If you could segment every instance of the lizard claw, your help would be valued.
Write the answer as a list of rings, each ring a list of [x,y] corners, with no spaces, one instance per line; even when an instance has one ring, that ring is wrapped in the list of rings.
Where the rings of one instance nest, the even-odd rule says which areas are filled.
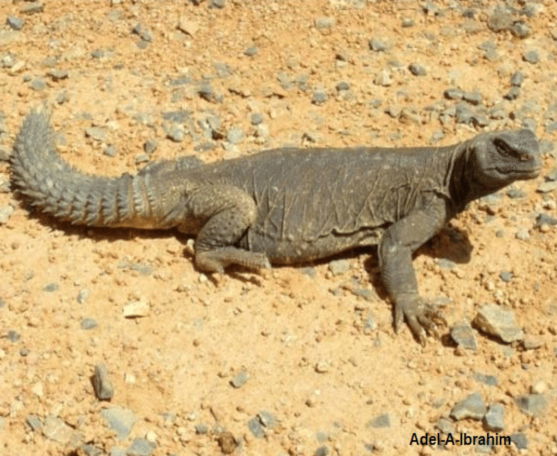
[[[406,295],[396,300],[395,307],[395,313],[394,320],[395,332],[399,332],[402,326],[403,321],[405,320],[414,336],[420,344],[424,346],[428,334],[438,338],[440,337],[439,328],[447,325],[447,323],[437,307],[431,305],[417,295]]]

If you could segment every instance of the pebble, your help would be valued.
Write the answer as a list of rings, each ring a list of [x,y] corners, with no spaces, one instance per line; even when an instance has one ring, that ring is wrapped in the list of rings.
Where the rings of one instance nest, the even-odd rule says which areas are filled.
[[[535,50],[529,50],[524,53],[522,57],[524,61],[529,62],[527,63],[535,64],[539,63],[540,59],[539,53]]]
[[[311,102],[316,105],[320,105],[323,104],[327,101],[328,97],[327,93],[321,90],[317,90],[313,93]]]
[[[130,302],[125,305],[123,309],[123,316],[126,318],[135,318],[146,317],[149,313],[150,307],[148,302],[144,298],[139,300]]]
[[[541,183],[536,189],[537,192],[542,193],[547,193],[552,192],[557,189],[557,181],[548,181]]]
[[[506,193],[507,196],[512,199],[519,199],[523,198],[527,196],[526,192],[520,189],[513,187],[511,187]]]
[[[196,424],[195,427],[196,434],[203,435],[208,433],[209,432],[209,428],[206,424],[200,423],[198,424]]]
[[[211,0],[211,7],[222,9],[225,7],[225,0]]]
[[[57,81],[61,80],[66,79],[69,77],[69,72],[66,70],[56,69],[52,69],[47,72],[47,74],[52,80]]]
[[[374,81],[373,81],[375,85],[377,85],[385,87],[392,85],[393,82],[391,74],[388,70],[382,70],[375,76]]]
[[[484,417],[484,423],[487,429],[498,432],[504,430],[504,405],[496,403],[489,406],[487,412]]]
[[[108,145],[104,148],[103,153],[104,155],[112,158],[116,156],[118,151],[115,145],[109,144],[111,145]]]
[[[147,154],[141,153],[142,154],[137,154],[134,161],[136,165],[139,165],[145,163],[149,161],[149,157]]]
[[[158,143],[155,139],[150,139],[143,143],[143,149],[146,154],[150,156],[151,155],[156,151],[158,147]]]
[[[45,437],[56,442],[66,445],[71,443],[74,444],[78,443],[81,437],[75,430],[58,417],[51,416],[47,416],[42,427],[42,432]]]
[[[50,283],[43,287],[43,291],[48,292],[54,292],[59,290],[59,284],[55,283]]]
[[[32,431],[37,431],[41,429],[42,427],[42,422],[40,418],[36,415],[28,415],[26,418],[26,422],[29,427],[30,427]]]
[[[18,31],[22,29],[25,23],[26,22],[22,19],[14,16],[8,16],[6,22],[8,26],[14,30]]]
[[[368,422],[367,425],[368,427],[379,428],[386,428],[391,426],[391,419],[389,414],[387,413],[379,415]]]
[[[81,321],[80,325],[82,329],[86,330],[90,330],[95,328],[99,325],[98,324],[96,320],[92,318],[85,318]]]
[[[235,388],[240,388],[245,385],[249,378],[249,376],[246,370],[241,370],[230,380],[230,384]]]
[[[519,450],[526,450],[528,447],[528,441],[527,436],[523,433],[515,433],[510,435],[511,441]]]
[[[244,133],[242,129],[238,127],[233,127],[228,130],[226,138],[229,143],[232,144],[238,144],[242,142],[244,138]]]
[[[350,85],[348,82],[344,81],[341,81],[337,83],[335,87],[337,91],[341,92],[342,91],[346,91],[350,89]]]
[[[475,351],[477,348],[477,344],[474,330],[473,329],[468,322],[463,322],[463,323],[456,325],[451,329],[450,333],[451,337],[456,344],[460,347],[471,350]]]
[[[152,33],[146,27],[141,24],[137,23],[132,29],[132,33],[133,33],[137,35],[144,41],[151,42],[153,39]]]
[[[259,113],[252,113],[250,117],[250,123],[254,126],[260,125],[263,121],[263,115]]]
[[[108,132],[106,128],[102,127],[89,127],[85,129],[85,132],[86,136],[100,142],[104,142],[106,141]]]
[[[320,446],[322,447],[318,447],[314,453],[314,456],[328,456],[330,455],[330,451],[328,447],[326,446]]]
[[[36,78],[31,81],[30,86],[33,90],[40,91],[44,90],[47,86],[46,82],[41,78]]]
[[[14,343],[18,342],[21,338],[21,336],[17,331],[13,330],[8,330],[6,334],[6,338],[11,342]]]
[[[455,427],[452,421],[446,418],[442,417],[437,421],[436,426],[441,432],[446,434],[450,434],[454,433],[455,429]]]
[[[183,127],[180,125],[171,124],[173,125],[168,125],[165,127],[166,137],[171,140],[175,142],[182,142],[185,138],[185,133]]]
[[[118,406],[114,406],[101,410],[101,414],[111,429],[116,432],[118,440],[125,440],[129,435],[137,419],[131,410]]]
[[[518,406],[525,414],[536,417],[540,417],[545,411],[548,405],[548,401],[544,394],[528,394],[527,395],[523,395],[516,398],[516,403]]]
[[[156,448],[156,443],[155,443],[143,438],[137,438],[132,441],[132,443],[126,452],[126,456],[149,456],[153,453]]]
[[[424,76],[428,73],[425,67],[421,65],[416,63],[413,63],[408,66],[409,71],[415,76]]]
[[[493,12],[489,17],[487,23],[489,29],[497,33],[503,31],[508,30],[512,27],[513,21],[513,17],[510,13],[506,8],[501,6],[497,6]]]
[[[91,444],[86,444],[81,447],[81,448],[86,455],[89,456],[103,456],[104,454],[103,450]]]
[[[38,1],[31,1],[33,2],[29,2],[24,6],[20,9],[20,12],[24,14],[32,14],[36,13],[43,12],[44,8],[44,4],[42,2]]]
[[[372,51],[377,52],[383,52],[387,51],[389,46],[387,44],[384,40],[378,39],[377,38],[373,38],[369,40],[369,47]]]
[[[222,432],[218,435],[217,439],[217,443],[218,443],[222,453],[225,454],[231,454],[235,451],[239,444],[238,442],[232,433],[227,431],[228,432]]]
[[[350,268],[350,263],[348,260],[344,259],[340,259],[338,260],[334,260],[329,262],[328,267],[329,271],[335,276],[343,274],[347,272]]]
[[[473,322],[479,329],[488,334],[500,338],[503,342],[510,343],[517,340],[521,340],[524,336],[522,329],[517,326],[515,319],[514,312],[494,304],[487,304],[482,306],[475,317]]]
[[[499,277],[502,281],[508,283],[509,281],[510,283],[513,278],[513,273],[509,271],[501,271],[499,275]]]
[[[0,146],[0,162],[8,162],[10,158],[11,152],[12,151],[8,150],[5,146]]]
[[[481,104],[482,100],[482,95],[478,92],[464,92],[463,95],[463,99],[469,103],[474,105],[478,105]]]
[[[458,100],[462,99],[464,95],[463,91],[457,88],[449,88],[444,91],[444,95],[446,99],[453,100]]]
[[[85,288],[79,291],[76,299],[79,304],[82,304],[86,302],[89,297],[91,293],[89,289]]]
[[[252,57],[258,54],[259,50],[258,47],[254,46],[250,46],[244,50],[244,55],[249,56],[247,57]]]
[[[544,213],[540,213],[536,218],[536,227],[540,227],[544,225],[554,226],[557,225],[557,218],[556,218]]]
[[[191,20],[186,16],[184,16],[180,18],[178,23],[177,28],[184,33],[191,36],[192,37],[194,37],[200,27],[199,23],[196,22]]]
[[[473,375],[474,379],[481,383],[482,383],[489,386],[498,386],[498,381],[496,376],[490,375],[489,375],[476,372]]]
[[[516,71],[511,77],[511,85],[513,86],[520,87],[523,83],[525,79],[525,74],[520,71]]]
[[[112,384],[109,378],[108,371],[104,364],[97,364],[94,369],[94,373],[92,378],[92,382],[96,397],[100,400],[106,400],[108,401],[112,399],[114,395],[114,389]]]
[[[219,102],[219,98],[216,94],[213,88],[207,83],[205,83],[198,88],[197,93],[201,98],[209,102],[214,103]]]
[[[265,436],[265,432],[262,425],[260,421],[256,416],[248,421],[247,425],[251,433],[257,438],[262,438]]]
[[[531,35],[532,31],[529,25],[523,21],[515,21],[511,27],[510,30],[513,35],[518,38],[523,39],[528,37]]]
[[[457,421],[468,418],[477,420],[481,420],[484,416],[486,412],[486,406],[480,393],[473,393],[455,405],[450,412],[450,416]]]
[[[6,206],[0,207],[0,225],[2,225],[6,224],[14,212],[14,208],[12,206],[8,205]]]
[[[526,241],[530,239],[530,235],[528,229],[524,228],[520,228],[515,234],[515,238],[519,240]]]
[[[332,28],[335,24],[336,22],[334,18],[332,17],[322,17],[315,19],[315,27],[319,30],[328,30]]]

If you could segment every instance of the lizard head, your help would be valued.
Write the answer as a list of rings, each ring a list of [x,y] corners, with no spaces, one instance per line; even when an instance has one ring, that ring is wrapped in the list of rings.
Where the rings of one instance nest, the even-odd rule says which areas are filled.
[[[471,157],[473,161],[471,170],[475,180],[484,186],[490,188],[500,188],[517,180],[525,180],[537,177],[541,169],[541,160],[537,138],[533,132],[526,129],[520,130],[493,132],[481,134],[469,142]]]

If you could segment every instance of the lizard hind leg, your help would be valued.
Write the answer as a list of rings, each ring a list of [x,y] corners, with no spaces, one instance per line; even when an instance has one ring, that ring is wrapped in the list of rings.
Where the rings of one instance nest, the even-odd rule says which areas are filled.
[[[265,253],[253,252],[235,246],[255,220],[257,212],[255,201],[247,193],[236,187],[228,185],[201,186],[190,198],[187,204],[188,212],[193,213],[195,218],[205,220],[197,235],[195,246],[195,264],[198,269],[207,272],[213,272],[222,273],[226,267],[233,264],[252,269],[258,269],[271,267],[269,261]]]

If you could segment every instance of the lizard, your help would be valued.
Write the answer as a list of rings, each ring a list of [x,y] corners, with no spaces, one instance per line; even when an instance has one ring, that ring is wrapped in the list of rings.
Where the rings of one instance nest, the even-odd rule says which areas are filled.
[[[82,172],[62,159],[57,150],[49,110],[37,107],[27,115],[16,138],[11,159],[11,184],[33,207],[62,221],[93,227],[125,227],[141,229],[174,229],[194,238],[194,266],[207,273],[223,273],[229,265],[258,269],[323,259],[357,247],[377,246],[381,279],[394,306],[394,328],[397,333],[405,320],[416,339],[423,344],[429,334],[435,335],[446,322],[441,312],[420,296],[412,259],[413,253],[443,228],[450,219],[465,209],[471,201],[499,190],[515,181],[535,178],[540,173],[541,160],[537,138],[531,130],[523,129],[479,133],[470,139],[449,146],[392,148],[378,147],[319,148],[278,148],[232,159],[205,163],[193,156],[152,162],[134,175],[126,173],[118,177],[104,177]]]

